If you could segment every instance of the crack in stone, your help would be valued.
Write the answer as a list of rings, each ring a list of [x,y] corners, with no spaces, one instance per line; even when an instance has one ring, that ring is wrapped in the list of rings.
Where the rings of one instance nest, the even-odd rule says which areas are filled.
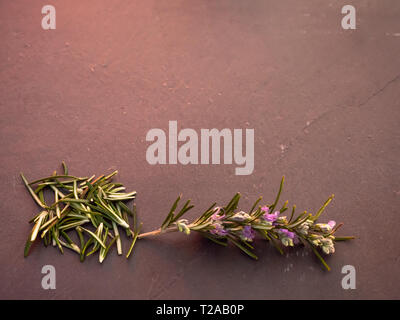
[[[397,75],[397,76],[389,81],[381,88],[368,97],[367,98],[364,102],[360,103],[357,107],[362,107],[366,104],[372,99],[381,93],[389,86],[393,83],[400,79],[400,74]]]
[[[374,98],[379,95],[386,90],[386,88],[390,86],[393,83],[400,79],[400,74],[398,74],[392,79],[388,81],[379,89],[370,95],[363,101],[356,106],[354,107],[359,108],[361,108]],[[326,111],[310,122],[304,127],[303,126],[302,133],[307,132],[307,129],[314,125],[322,119],[334,112],[335,112],[339,109],[345,108],[342,106],[337,106],[330,110]],[[285,156],[291,147],[294,143],[302,134],[299,134],[291,140],[285,147],[279,158],[275,161],[275,164],[279,163]]]

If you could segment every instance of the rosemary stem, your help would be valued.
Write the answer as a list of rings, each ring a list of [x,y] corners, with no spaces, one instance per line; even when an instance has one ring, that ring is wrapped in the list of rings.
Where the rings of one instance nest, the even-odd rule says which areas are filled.
[[[161,228],[148,232],[139,234],[138,237],[138,239],[141,239],[150,236],[154,236],[159,235],[164,233],[173,232],[177,231],[179,229],[175,226],[173,227],[167,228],[163,230],[161,230]]]

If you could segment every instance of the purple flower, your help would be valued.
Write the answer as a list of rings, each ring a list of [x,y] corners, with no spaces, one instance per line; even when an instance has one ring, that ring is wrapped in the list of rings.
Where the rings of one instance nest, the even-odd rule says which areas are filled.
[[[252,241],[255,237],[255,233],[251,226],[248,225],[244,227],[242,231],[242,237],[248,241]]]
[[[286,229],[280,229],[280,232],[283,234],[287,237],[291,239],[294,239],[296,235],[295,234],[295,233],[290,231]]]
[[[210,232],[211,234],[219,236],[226,236],[228,233],[228,231],[224,229],[224,228],[221,224],[217,223],[215,224],[214,225],[214,229],[211,229]]]
[[[295,233],[290,231],[286,229],[279,229],[280,234],[284,237],[281,237],[283,243],[286,247],[288,245],[293,246],[293,244],[297,244],[301,242],[300,241],[298,237]]]
[[[271,214],[267,213],[263,214],[263,216],[261,216],[265,219],[264,220],[271,222],[275,222],[277,219],[280,212],[279,211],[275,211],[275,212]]]
[[[327,224],[333,229],[335,227],[336,223],[335,221],[329,221]]]
[[[265,212],[263,213],[265,214],[269,214],[269,210],[270,210],[268,206],[264,206],[260,209]]]
[[[219,206],[216,211],[215,211],[211,217],[212,220],[217,221],[223,219],[225,216],[225,214],[221,215],[219,215],[221,209]]]

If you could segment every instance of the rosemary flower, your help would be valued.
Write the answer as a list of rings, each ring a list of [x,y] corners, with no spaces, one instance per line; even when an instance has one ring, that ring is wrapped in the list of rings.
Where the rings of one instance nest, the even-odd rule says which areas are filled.
[[[296,229],[296,231],[302,235],[307,236],[310,226],[314,225],[313,224],[313,221],[308,219],[303,223],[299,225]]]
[[[324,253],[329,254],[331,254],[335,252],[335,250],[333,242],[334,237],[328,236],[330,237],[323,238],[320,240],[321,244],[321,247]]]
[[[228,233],[229,232],[225,229],[224,228],[221,223],[217,222],[213,224],[213,226],[214,228],[210,230],[210,233],[214,235],[221,236],[226,236]]]
[[[251,216],[247,213],[243,211],[241,211],[236,213],[229,219],[231,220],[241,222],[246,221],[251,219]]]
[[[332,229],[332,228],[330,224],[318,223],[319,224],[315,224],[314,227],[315,230],[322,231],[324,233],[328,233],[333,230]]]
[[[221,219],[225,218],[225,214],[221,215],[220,214],[221,208],[219,207],[217,207],[215,211],[211,217],[212,220],[216,221],[223,220]]]
[[[263,214],[269,214],[269,213],[270,210],[268,206],[264,206],[260,209],[265,213]]]
[[[242,231],[241,238],[242,239],[246,241],[252,242],[254,240],[255,236],[255,232],[250,225],[245,225]]]
[[[334,226],[335,228],[336,222],[332,220],[327,223],[333,230]]]
[[[179,231],[182,232],[183,232],[188,235],[190,234],[190,228],[186,225],[189,223],[188,220],[184,219],[182,219],[176,222],[176,224],[177,226]]]
[[[280,233],[291,239],[294,239],[295,237],[295,233],[290,231],[286,229],[279,229]]]
[[[309,239],[314,246],[320,246],[321,244],[321,240],[323,237],[319,235],[315,234],[311,234],[309,237]]]
[[[278,218],[280,212],[279,211],[275,211],[275,212],[271,214],[267,213],[270,211],[267,212],[262,215],[262,216],[264,220],[271,222],[275,222]]]
[[[286,229],[278,229],[278,232],[280,236],[281,241],[284,246],[294,246],[294,240],[296,237],[295,233],[290,231]]]
[[[288,223],[287,217],[285,216],[280,216],[282,217],[278,217],[276,221],[276,224],[282,224],[284,225]],[[279,215],[279,212],[278,213]]]

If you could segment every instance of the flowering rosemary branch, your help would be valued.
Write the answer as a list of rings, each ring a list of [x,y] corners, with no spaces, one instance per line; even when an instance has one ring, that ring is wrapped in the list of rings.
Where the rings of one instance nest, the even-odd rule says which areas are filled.
[[[336,237],[335,234],[342,224],[336,225],[335,220],[327,223],[318,223],[318,219],[326,207],[333,198],[333,194],[314,215],[305,211],[295,218],[296,205],[292,207],[290,218],[281,214],[288,210],[287,200],[281,208],[277,209],[284,182],[283,177],[277,196],[273,204],[260,206],[261,196],[248,212],[237,210],[240,197],[238,192],[225,207],[218,207],[215,203],[204,212],[201,216],[191,223],[181,217],[193,207],[188,200],[178,212],[177,208],[182,196],[178,197],[160,228],[151,232],[139,234],[138,239],[170,232],[179,231],[189,235],[192,231],[196,232],[218,244],[225,246],[230,243],[236,246],[252,258],[259,259],[254,253],[252,244],[257,234],[274,245],[279,252],[283,254],[283,247],[292,247],[299,244],[309,245],[313,251],[329,272],[330,268],[320,253],[320,250],[326,254],[331,254],[335,252],[334,242],[354,239],[354,237]]]

